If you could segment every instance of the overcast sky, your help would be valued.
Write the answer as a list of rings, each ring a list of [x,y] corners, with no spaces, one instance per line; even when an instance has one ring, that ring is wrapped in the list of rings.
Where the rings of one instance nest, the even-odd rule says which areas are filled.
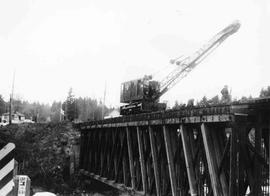
[[[15,87],[15,95],[30,101],[38,101],[50,104],[53,100],[62,101],[66,98],[68,90],[71,86],[76,96],[87,96],[99,99],[103,97],[105,82],[107,86],[106,105],[119,105],[120,95],[120,83],[126,80],[134,79],[150,73],[164,73],[175,65],[169,64],[169,60],[182,54],[191,54],[214,35],[232,22],[237,19],[241,21],[241,27],[238,32],[230,37],[213,53],[193,70],[188,76],[162,97],[162,100],[167,100],[173,104],[175,99],[185,103],[189,98],[201,99],[205,95],[210,98],[219,93],[224,85],[228,85],[232,90],[233,97],[250,96],[258,96],[261,88],[270,85],[270,67],[268,57],[270,49],[270,5],[268,0],[226,0],[222,1],[214,0],[197,1],[193,0],[158,1],[154,0],[145,1],[141,0],[132,1],[122,0],[109,1],[101,0],[92,1],[74,0],[0,0],[0,64],[1,68],[0,87],[0,92],[7,101],[11,88],[13,71],[16,70]]]

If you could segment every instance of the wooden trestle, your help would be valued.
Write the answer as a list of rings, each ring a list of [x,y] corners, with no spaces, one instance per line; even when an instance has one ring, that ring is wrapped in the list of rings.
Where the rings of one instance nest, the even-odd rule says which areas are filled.
[[[257,195],[269,195],[269,156],[270,98],[257,99],[244,103],[236,103],[218,106],[185,108],[175,111],[169,111],[120,117],[98,121],[94,121],[76,124],[76,128],[81,131],[81,142],[80,165],[81,172],[86,178],[90,177],[135,195],[154,195],[161,196],[170,195],[174,196],[179,195],[184,196],[189,195],[196,196],[209,195],[218,196]]]

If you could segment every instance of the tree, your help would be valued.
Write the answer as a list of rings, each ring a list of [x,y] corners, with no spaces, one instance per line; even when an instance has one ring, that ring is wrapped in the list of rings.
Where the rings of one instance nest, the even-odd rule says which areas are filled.
[[[6,104],[2,97],[2,95],[0,95],[0,115],[6,112]]]
[[[252,99],[252,98],[251,94],[249,97],[244,96],[243,95],[239,101],[240,102],[247,102]]]
[[[112,108],[109,108],[102,103],[101,101],[97,101],[96,99],[92,99],[87,97],[83,98],[80,97],[76,99],[76,103],[78,115],[78,120],[83,121],[94,120],[98,120],[102,119],[102,109],[104,108],[103,112],[105,117],[109,112],[113,110]]]
[[[204,96],[201,101],[198,102],[197,105],[203,107],[209,106],[209,104],[206,96]]]
[[[177,100],[176,99],[174,106],[173,105],[172,109],[175,110],[179,109],[179,104]]]
[[[211,105],[218,105],[220,102],[218,95],[215,96],[207,102],[210,104]]]
[[[270,95],[270,87],[269,85],[266,89],[262,88],[260,92],[260,97],[259,95],[260,98],[269,97]]]
[[[61,102],[58,102],[54,101],[51,106],[50,115],[50,117],[52,122],[59,122],[60,120],[60,114],[61,110],[60,112],[61,108]]]
[[[189,99],[187,103],[187,107],[193,107],[194,105],[194,99]]]
[[[69,89],[69,90],[67,99],[66,99],[64,111],[65,111],[67,120],[72,121],[76,119],[78,115],[78,113],[77,109],[75,96],[74,96],[72,88]]]

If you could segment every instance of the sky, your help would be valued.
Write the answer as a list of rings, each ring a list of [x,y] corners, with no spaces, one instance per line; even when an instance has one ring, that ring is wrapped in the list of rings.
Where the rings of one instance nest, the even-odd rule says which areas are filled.
[[[204,96],[210,98],[220,93],[224,85],[228,85],[234,98],[251,95],[255,97],[259,95],[260,90],[270,85],[268,51],[270,51],[270,3],[266,0],[206,0],[202,1],[190,0],[170,0],[166,1],[150,0],[146,1],[140,0],[135,1],[117,0],[113,1],[99,0],[42,0],[0,0],[0,66],[1,70],[0,85],[0,93],[7,101],[11,92],[13,75],[15,71],[14,95],[24,100],[46,103],[65,100],[71,86],[76,97],[90,97],[103,100],[105,85],[106,87],[106,104],[110,106],[120,106],[120,85],[123,81],[139,78],[147,74],[166,74],[169,69],[173,69],[175,65],[169,63],[170,59],[183,55],[191,55],[218,32],[235,20],[239,20],[241,24],[239,31],[231,36],[200,64],[185,78],[163,96],[161,100],[172,104],[177,100],[184,103],[191,98],[199,100]]]

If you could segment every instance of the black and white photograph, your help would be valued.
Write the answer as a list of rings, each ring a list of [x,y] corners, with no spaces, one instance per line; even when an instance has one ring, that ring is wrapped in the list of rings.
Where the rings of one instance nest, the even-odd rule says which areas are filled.
[[[270,0],[170,0],[166,1],[158,0],[113,0],[0,0],[0,196],[270,196],[270,61],[268,56],[270,49]]]

